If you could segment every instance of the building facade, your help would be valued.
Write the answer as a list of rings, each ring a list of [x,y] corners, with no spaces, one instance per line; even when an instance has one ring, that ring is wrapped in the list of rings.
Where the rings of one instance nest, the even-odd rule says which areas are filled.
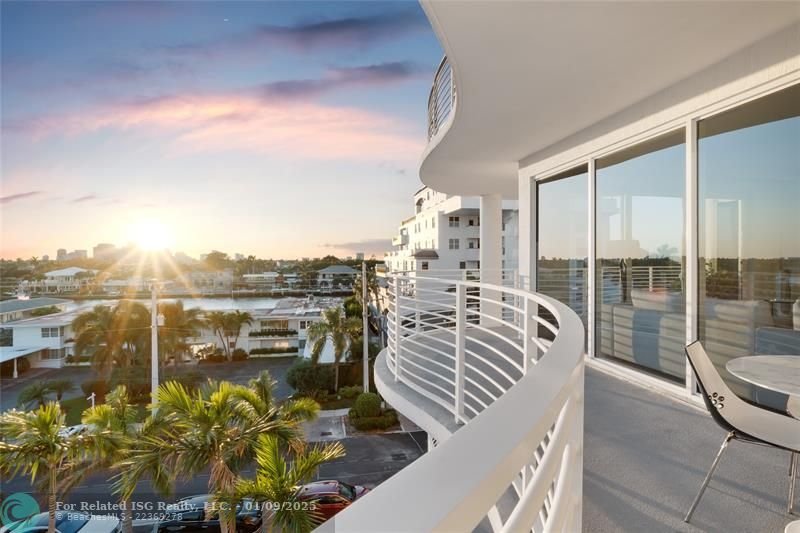
[[[388,270],[393,271],[479,269],[481,240],[480,197],[465,197],[438,192],[424,186],[414,196],[414,215],[401,222],[398,234],[392,240],[393,250],[385,254],[384,259]],[[502,254],[502,268],[515,269],[517,265],[516,239],[518,219],[516,200],[502,200]]]

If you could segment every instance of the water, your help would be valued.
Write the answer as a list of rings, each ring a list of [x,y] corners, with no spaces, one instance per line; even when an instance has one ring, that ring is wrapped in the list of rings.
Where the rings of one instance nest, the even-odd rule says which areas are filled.
[[[190,298],[160,298],[158,302],[167,302],[182,301],[185,308],[197,307],[206,311],[239,309],[242,310],[271,309],[275,307],[280,298],[253,297],[231,298],[230,297],[212,298]],[[67,310],[83,309],[87,309],[99,304],[106,305],[114,305],[120,300],[114,299],[96,299],[92,300],[83,300],[73,301],[67,305]],[[150,298],[143,299],[133,299],[137,301],[149,306]]]

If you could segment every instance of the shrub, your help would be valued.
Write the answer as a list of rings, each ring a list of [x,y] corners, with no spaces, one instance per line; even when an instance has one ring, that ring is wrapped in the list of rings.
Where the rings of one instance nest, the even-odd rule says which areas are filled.
[[[38,317],[58,313],[62,310],[55,306],[48,306],[31,310],[30,316],[34,317]]]
[[[399,423],[399,419],[396,411],[392,409],[388,409],[378,416],[368,417],[363,417],[359,415],[355,408],[352,408],[349,413],[349,418],[351,423],[356,429],[364,431],[364,430],[387,429]]]
[[[300,393],[308,396],[315,397],[321,392],[325,392],[332,389],[334,380],[333,371],[330,365],[312,365],[308,359],[298,359],[287,372],[286,379],[287,383]]]
[[[109,384],[109,391],[120,385],[124,385],[127,389],[129,395],[132,402],[138,403],[148,401],[151,394],[151,385],[149,369],[143,366],[135,366],[124,368],[115,368],[112,372],[111,378]]]
[[[250,355],[269,354],[298,353],[298,347],[294,346],[289,346],[287,347],[277,347],[255,348],[250,351]]]
[[[352,399],[357,397],[362,391],[364,387],[357,386],[349,386],[341,387],[339,391],[339,395],[343,398],[348,399]]]
[[[209,355],[199,360],[197,364],[207,364],[222,363],[226,362],[226,355],[214,353],[216,354]]]
[[[350,359],[353,360],[358,361],[362,360],[363,354],[363,336],[359,336],[350,346]],[[375,343],[369,343],[369,357],[373,358],[378,355],[381,350],[380,345]]]
[[[237,348],[233,351],[232,356],[232,360],[235,361],[243,361],[248,359],[248,354],[245,350],[240,348]]]
[[[354,408],[358,416],[364,418],[379,416],[381,412],[381,401],[380,396],[374,393],[361,393],[355,400]]]
[[[274,336],[278,337],[283,336],[294,336],[298,334],[297,330],[291,329],[263,329],[261,330],[251,331],[247,334],[251,337],[269,337]]]
[[[95,392],[97,403],[101,402],[104,398],[109,389],[108,385],[103,379],[90,379],[81,383],[81,388],[84,394],[88,396]]]

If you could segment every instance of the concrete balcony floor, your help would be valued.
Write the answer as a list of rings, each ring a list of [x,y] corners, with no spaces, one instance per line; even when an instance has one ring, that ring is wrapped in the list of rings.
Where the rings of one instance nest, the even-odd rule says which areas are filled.
[[[795,502],[795,516],[786,513],[788,486],[789,452],[734,441],[729,445],[689,525],[682,521],[726,433],[714,423],[706,411],[650,390],[623,381],[591,368],[586,368],[583,529],[590,532],[630,531],[634,532],[681,531],[782,532],[789,521],[800,520],[800,502]]]

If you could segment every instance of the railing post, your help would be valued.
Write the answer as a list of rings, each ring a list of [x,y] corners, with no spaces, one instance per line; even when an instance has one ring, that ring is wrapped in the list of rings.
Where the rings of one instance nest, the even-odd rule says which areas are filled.
[[[522,326],[524,332],[523,349],[524,358],[523,365],[523,374],[527,373],[530,363],[535,360],[538,361],[539,357],[538,348],[531,338],[538,337],[538,323],[532,317],[538,313],[538,305],[529,298],[525,298],[523,305],[524,315]]]
[[[654,287],[654,267],[649,265],[648,270],[648,280],[649,290],[652,291]]]
[[[464,416],[464,392],[465,352],[466,308],[466,288],[465,284],[456,282],[456,299],[455,303],[456,315],[455,340],[455,377],[454,381],[455,389],[455,422],[460,422]]]
[[[400,279],[400,275],[395,276],[395,322],[394,326],[395,344],[395,354],[394,377],[395,381],[399,381],[399,376],[401,369],[400,361],[401,355],[401,326],[402,318],[400,300],[401,296]]]

